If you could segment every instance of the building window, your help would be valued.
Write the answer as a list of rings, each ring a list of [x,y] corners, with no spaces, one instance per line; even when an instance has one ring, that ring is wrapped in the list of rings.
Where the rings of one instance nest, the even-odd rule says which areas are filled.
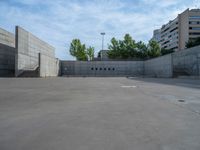
[[[190,16],[189,19],[200,19],[200,16]]]
[[[95,69],[98,70],[98,68]]]
[[[102,68],[99,69],[102,70]]]
[[[189,27],[189,29],[194,30],[200,30],[200,27]]]
[[[111,70],[109,67],[108,70]]]
[[[116,68],[111,69],[114,71],[115,69]]]
[[[94,70],[94,68],[91,68],[91,70]]]
[[[193,33],[189,33],[189,35],[200,35],[200,33],[199,33],[191,32]]]

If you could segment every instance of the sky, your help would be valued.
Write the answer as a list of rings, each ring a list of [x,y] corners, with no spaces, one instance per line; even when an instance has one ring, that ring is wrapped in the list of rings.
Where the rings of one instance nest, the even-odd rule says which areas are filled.
[[[128,33],[137,41],[143,41],[146,43],[150,40],[153,34],[153,30],[159,28],[170,20],[176,18],[178,14],[189,8],[200,8],[200,0],[0,0],[0,27],[5,29],[13,33],[15,32],[15,26],[18,25],[24,28],[51,45],[55,47],[55,53],[57,58],[64,60],[71,60],[75,59],[69,54],[69,49],[71,41],[76,38],[80,39],[82,43],[85,43],[87,47],[90,46],[95,47],[95,54],[101,49],[102,41],[101,32],[106,32],[104,46],[106,49],[112,37],[119,39],[123,39],[123,36]]]

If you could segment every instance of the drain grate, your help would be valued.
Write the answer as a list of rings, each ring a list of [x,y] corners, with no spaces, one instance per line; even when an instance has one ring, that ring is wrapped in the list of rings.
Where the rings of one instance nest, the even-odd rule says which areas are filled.
[[[185,102],[185,100],[181,99],[179,100],[177,101],[179,102]]]

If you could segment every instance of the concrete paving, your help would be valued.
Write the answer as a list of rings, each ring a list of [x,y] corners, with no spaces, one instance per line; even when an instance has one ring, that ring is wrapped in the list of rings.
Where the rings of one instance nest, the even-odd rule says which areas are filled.
[[[24,78],[0,78],[0,150],[200,150],[200,80],[172,79],[128,78]]]

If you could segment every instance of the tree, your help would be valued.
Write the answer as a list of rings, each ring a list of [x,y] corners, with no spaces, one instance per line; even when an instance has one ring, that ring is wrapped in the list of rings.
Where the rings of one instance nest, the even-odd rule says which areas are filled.
[[[152,40],[150,40],[148,46],[148,56],[151,58],[157,57],[161,55],[161,50],[159,45],[156,41]]]
[[[121,51],[123,52],[122,54],[122,58],[124,59],[137,57],[137,53],[136,49],[137,45],[136,46],[135,40],[133,40],[131,36],[128,34],[127,33],[124,37],[124,40],[122,42]]]
[[[170,50],[162,48],[161,51],[161,55],[164,55],[169,54],[174,52],[174,50],[170,49]]]
[[[200,45],[200,37],[196,38],[192,40],[191,38],[186,44],[186,48],[190,48],[195,46]]]
[[[148,49],[145,43],[141,41],[140,41],[136,43],[137,51],[137,56],[138,58],[142,58],[143,59],[148,57]]]
[[[75,57],[77,58],[75,59],[82,61],[86,61],[88,58],[87,57],[85,44],[81,44],[80,40],[78,39],[73,39],[70,46],[70,54]]]
[[[143,59],[157,57],[161,55],[161,50],[159,45],[156,41],[150,40],[147,46],[143,41],[136,42],[129,34],[126,34],[123,39],[124,40],[117,40],[113,37],[111,40],[111,44],[109,45],[108,46],[109,51],[108,52],[108,57],[112,59],[127,59],[131,58],[135,59],[135,58],[139,59]],[[170,51],[163,51],[166,53],[172,52]]]
[[[118,58],[120,57],[120,53],[119,42],[113,37],[111,40],[111,44],[109,45],[108,46],[109,51],[108,52],[108,57],[113,59]]]
[[[94,59],[94,47],[89,46],[91,47],[87,48],[87,52],[88,60],[90,60],[90,61]]]
[[[129,34],[127,34],[125,35],[123,40],[117,40],[113,37],[111,40],[111,44],[108,47],[109,51],[108,52],[108,57],[114,59],[127,59],[133,57],[137,56],[136,55],[135,52],[136,54],[136,44],[135,42]]]

